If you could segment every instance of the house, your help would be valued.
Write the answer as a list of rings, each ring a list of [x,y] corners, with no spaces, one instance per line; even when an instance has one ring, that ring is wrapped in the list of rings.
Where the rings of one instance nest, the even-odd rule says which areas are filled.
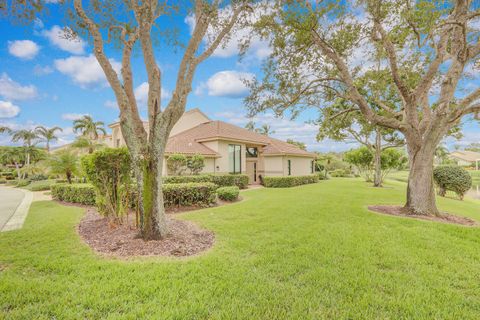
[[[166,146],[166,159],[169,155],[179,153],[188,156],[201,153],[205,158],[205,166],[202,173],[240,173],[248,175],[251,184],[260,184],[260,176],[295,176],[312,174],[314,170],[314,162],[316,154],[302,150],[296,146],[277,139],[262,135],[222,121],[213,121],[197,108],[184,113],[172,130]],[[109,125],[112,131],[110,142],[110,147],[118,147],[125,146],[125,140],[123,139],[119,122]],[[164,161],[163,175],[168,175],[166,161]],[[145,121],[144,125],[148,133],[148,123]]]
[[[456,161],[457,165],[462,166],[469,166],[467,167],[473,166],[478,170],[479,170],[480,160],[480,154],[479,152],[467,151],[457,151],[450,153],[449,156],[452,160]]]

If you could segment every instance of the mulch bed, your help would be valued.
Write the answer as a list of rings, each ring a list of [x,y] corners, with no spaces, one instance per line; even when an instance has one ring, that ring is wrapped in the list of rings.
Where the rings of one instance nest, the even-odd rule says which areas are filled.
[[[171,217],[167,216],[168,221],[169,233],[165,239],[145,241],[138,237],[138,230],[133,227],[133,220],[123,225],[112,226],[107,218],[101,217],[93,207],[88,207],[84,217],[78,226],[78,232],[81,237],[94,251],[105,255],[123,258],[143,256],[169,256],[182,257],[195,255],[212,247],[215,240],[214,233],[200,228],[191,222],[178,220]]]
[[[410,218],[432,221],[452,224],[456,224],[468,226],[475,226],[478,224],[474,220],[464,217],[452,215],[447,213],[443,213],[439,216],[429,216],[414,214],[410,212],[405,208],[401,206],[377,205],[369,206],[368,205],[368,209],[377,213]]]

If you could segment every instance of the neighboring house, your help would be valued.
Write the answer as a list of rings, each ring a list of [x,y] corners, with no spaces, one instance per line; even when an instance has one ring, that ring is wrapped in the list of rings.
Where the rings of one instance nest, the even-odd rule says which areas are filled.
[[[450,152],[449,156],[452,160],[456,161],[457,165],[462,166],[469,166],[467,167],[473,166],[478,170],[479,170],[480,160],[480,154],[479,152],[467,151],[455,151],[451,153]]]
[[[222,121],[213,121],[197,108],[184,113],[172,130],[166,146],[166,159],[169,155],[179,153],[188,156],[201,153],[205,158],[205,167],[202,173],[242,173],[248,175],[252,185],[260,182],[260,176],[289,176],[307,175],[314,172],[314,162],[316,154],[302,150],[296,146],[283,141],[259,134]],[[120,124],[116,122],[108,126],[112,129],[111,140],[111,147],[119,147],[126,145],[121,133]],[[166,161],[164,161],[163,175],[168,175]],[[143,123],[148,133],[148,122]]]

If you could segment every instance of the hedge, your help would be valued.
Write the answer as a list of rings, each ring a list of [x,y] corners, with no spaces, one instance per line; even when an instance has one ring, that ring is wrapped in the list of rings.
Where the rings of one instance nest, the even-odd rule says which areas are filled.
[[[216,195],[215,193],[217,186],[210,182],[204,182],[202,183],[187,183],[165,184],[163,186],[163,192],[165,207],[182,206],[207,206],[215,202]]]
[[[236,186],[232,186],[228,187],[224,187],[218,188],[216,192],[218,197],[222,200],[227,201],[234,201],[238,199],[239,193],[239,188]]]
[[[52,198],[56,200],[87,205],[95,205],[95,191],[94,187],[90,184],[52,184],[51,189]]]
[[[215,184],[220,187],[232,186],[236,186],[241,189],[245,189],[247,187],[249,179],[247,175],[243,174],[204,174],[200,175],[193,175],[171,176],[167,176],[162,179],[165,184],[176,183],[197,183],[210,182]]]
[[[319,180],[319,176],[315,174],[311,175],[301,176],[269,176],[263,177],[263,183],[265,187],[270,188],[284,188],[297,186],[306,184],[317,183]]]
[[[163,183],[167,184],[180,183],[195,183],[212,182],[212,179],[210,175],[191,175],[173,176],[169,176],[163,177]]]

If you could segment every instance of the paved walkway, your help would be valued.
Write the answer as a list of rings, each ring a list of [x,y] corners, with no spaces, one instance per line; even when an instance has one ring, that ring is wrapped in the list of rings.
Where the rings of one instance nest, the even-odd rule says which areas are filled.
[[[33,197],[32,192],[26,190],[0,186],[0,232],[18,229],[22,227],[29,210]]]

